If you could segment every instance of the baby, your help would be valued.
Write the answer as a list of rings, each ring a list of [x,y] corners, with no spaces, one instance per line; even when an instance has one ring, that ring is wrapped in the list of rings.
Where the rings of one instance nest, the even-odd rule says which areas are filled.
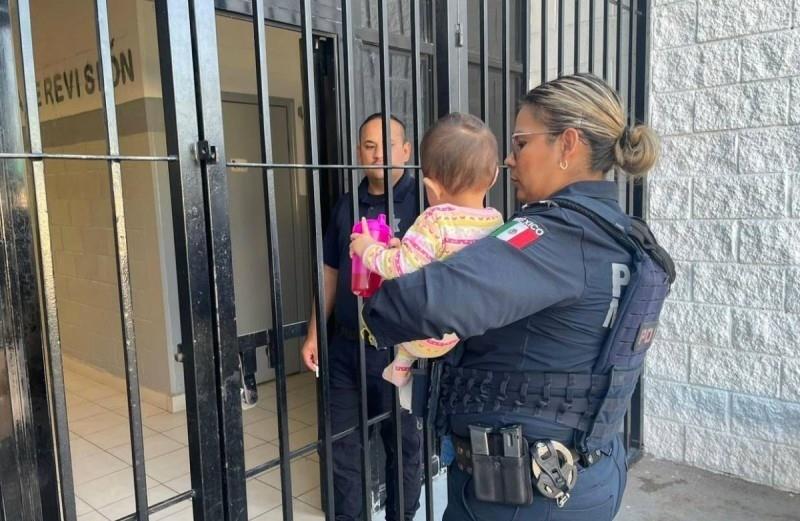
[[[443,117],[424,135],[420,149],[423,181],[430,206],[416,220],[403,237],[399,247],[390,248],[374,240],[368,232],[351,235],[351,253],[360,256],[365,267],[386,279],[394,278],[414,271],[431,262],[443,259],[472,243],[487,236],[503,223],[502,215],[495,209],[483,207],[487,192],[493,185],[497,177],[498,147],[494,135],[480,119],[466,114],[452,113]],[[442,356],[452,349],[460,340],[451,332],[440,339],[421,340],[399,344],[394,361],[383,372],[384,379],[402,388],[409,382],[411,368],[416,358],[432,358]],[[368,230],[365,220],[361,229]]]

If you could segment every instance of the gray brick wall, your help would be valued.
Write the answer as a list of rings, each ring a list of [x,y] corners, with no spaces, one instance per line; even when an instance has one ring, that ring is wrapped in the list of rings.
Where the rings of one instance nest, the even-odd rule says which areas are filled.
[[[675,257],[679,276],[663,315],[661,329],[645,371],[645,445],[650,454],[788,490],[800,491],[800,184],[800,0],[654,0],[652,13],[651,74],[651,122],[663,138],[663,157],[648,181],[648,217],[659,239]]]

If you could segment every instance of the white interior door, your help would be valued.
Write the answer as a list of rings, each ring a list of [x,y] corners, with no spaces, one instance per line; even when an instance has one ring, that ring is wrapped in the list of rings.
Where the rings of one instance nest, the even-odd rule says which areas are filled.
[[[262,170],[229,168],[230,217],[232,252],[238,336],[272,328],[271,313],[271,288],[267,252],[267,232]],[[310,290],[308,249],[307,198],[301,172],[288,169],[275,170],[275,177],[282,289],[283,316],[285,324],[305,320],[310,304]],[[234,100],[223,98],[223,111],[226,153],[230,161],[257,162],[260,157],[258,108],[254,101],[237,95]],[[270,104],[273,162],[278,163],[293,163],[295,156],[292,119],[294,109],[291,100],[273,99]],[[301,371],[299,349],[302,339],[288,339],[285,344],[285,355],[287,375]],[[265,349],[257,349],[258,370],[255,377],[259,383],[274,378],[274,371],[268,367]]]

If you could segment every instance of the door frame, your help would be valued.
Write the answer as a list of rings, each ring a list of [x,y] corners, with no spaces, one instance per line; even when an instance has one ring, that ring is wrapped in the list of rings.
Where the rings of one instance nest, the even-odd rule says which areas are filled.
[[[240,352],[265,348],[265,359],[258,362],[267,362],[265,370],[273,372],[264,380],[257,380],[258,384],[275,379],[273,364],[274,357],[273,348],[269,340],[272,336],[273,332],[271,328],[266,330],[252,331],[238,336],[239,348]],[[287,135],[289,154],[287,163],[296,163],[297,151],[296,146],[295,99],[276,96],[270,96],[269,107],[283,107],[287,114]],[[258,96],[253,94],[223,91],[221,97],[222,103],[234,103],[252,106],[258,110]],[[297,197],[301,189],[299,175],[291,176],[295,199],[292,209],[293,227],[301,223],[302,218]],[[301,258],[299,242],[294,242],[291,246],[293,258]],[[305,334],[306,328],[298,327],[294,338]],[[307,371],[301,363],[297,371],[288,374],[297,374]],[[297,277],[294,282],[295,289],[299,286]],[[266,201],[267,194],[265,192],[264,196]],[[286,337],[287,341],[293,337]]]

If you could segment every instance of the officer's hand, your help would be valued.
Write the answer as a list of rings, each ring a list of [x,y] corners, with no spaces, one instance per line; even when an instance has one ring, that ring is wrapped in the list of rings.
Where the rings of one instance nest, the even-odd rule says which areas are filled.
[[[318,371],[318,361],[317,342],[312,340],[307,339],[304,343],[301,349],[301,356],[304,363],[309,370],[316,372]]]

